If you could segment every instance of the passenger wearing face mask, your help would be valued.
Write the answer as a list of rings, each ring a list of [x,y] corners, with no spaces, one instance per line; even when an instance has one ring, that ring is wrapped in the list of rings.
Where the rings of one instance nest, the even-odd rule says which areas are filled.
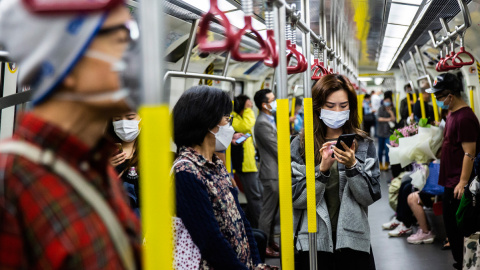
[[[1,187],[0,216],[0,269],[141,269],[141,237],[138,219],[128,206],[122,186],[108,160],[115,146],[104,138],[104,130],[114,116],[133,110],[126,103],[135,89],[124,84],[125,64],[122,70],[112,68],[111,64],[87,53],[95,51],[119,62],[127,55],[133,41],[130,12],[121,4],[106,10],[78,13],[71,11],[67,14],[35,13],[28,9],[24,0],[1,0],[0,5],[0,44],[4,45],[12,62],[16,62],[20,68],[19,79],[19,88],[30,84],[32,91],[31,110],[23,115],[12,138],[0,143],[0,183]]]
[[[342,75],[333,74],[322,77],[312,88],[314,144],[315,152],[315,185],[317,205],[317,266],[319,270],[358,269],[370,270],[375,268],[374,260],[370,240],[370,234],[368,218],[368,207],[381,197],[379,182],[380,173],[379,165],[373,140],[366,136],[365,132],[361,131],[358,119],[358,107],[356,93],[348,79]],[[297,239],[295,248],[299,251],[295,259],[297,269],[309,269],[309,245],[307,211],[305,152],[305,133],[303,132],[291,142],[292,188],[294,215],[294,226]],[[343,134],[355,134],[355,141],[350,148],[343,143],[344,151],[334,146],[338,137]]]
[[[125,114],[113,117],[112,124],[108,126],[107,133],[116,143],[118,149],[110,160],[111,165],[115,167],[115,169],[123,183],[123,185],[128,195],[130,203],[130,206],[139,217],[140,215],[139,178],[138,158],[139,154],[138,149],[138,136],[140,132],[139,124],[141,120],[139,115],[136,112],[132,111]]]
[[[275,217],[279,207],[278,171],[277,136],[277,131],[275,118],[276,104],[275,96],[270,89],[264,89],[256,92],[254,97],[254,101],[259,111],[259,113],[254,128],[254,134],[260,158],[259,171],[259,177],[263,187],[263,202],[259,222],[259,229],[265,232],[267,236],[267,243],[266,256],[271,257],[279,257],[279,253],[280,249],[278,244],[274,239]]]
[[[238,190],[232,186],[229,174],[224,164],[214,152],[223,151],[227,148],[231,141],[235,130],[231,125],[232,102],[227,93],[219,89],[203,86],[196,86],[186,91],[179,99],[173,110],[174,132],[174,141],[177,147],[178,158],[174,161],[173,170],[175,174],[177,216],[181,218],[193,241],[199,248],[201,255],[201,264],[203,268],[226,269],[255,269],[261,262],[251,227],[238,201]]]
[[[383,101],[383,105],[379,109],[377,114],[378,122],[377,129],[378,145],[378,157],[380,164],[380,170],[389,170],[389,149],[387,145],[389,142],[390,132],[395,126],[396,117],[395,116],[395,109],[393,106],[392,100],[390,96],[387,96]],[[383,157],[385,157],[385,162],[383,162]]]

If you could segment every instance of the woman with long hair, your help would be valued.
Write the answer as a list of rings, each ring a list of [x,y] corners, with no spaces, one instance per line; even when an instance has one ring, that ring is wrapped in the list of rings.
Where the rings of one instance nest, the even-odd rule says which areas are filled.
[[[138,170],[138,158],[139,154],[138,149],[138,136],[140,132],[139,124],[141,119],[139,115],[136,112],[132,111],[131,112],[113,117],[112,122],[107,129],[107,133],[115,142],[117,146],[117,150],[113,157],[110,160],[111,165],[115,167],[115,169],[123,183],[123,185],[128,195],[132,210],[140,217],[139,179]]]
[[[342,75],[333,74],[322,77],[315,85],[312,90],[315,161],[315,185],[317,205],[317,231],[318,269],[375,269],[373,257],[370,245],[370,235],[367,212],[368,206],[380,198],[381,194],[378,180],[380,175],[379,166],[374,143],[360,128],[358,117],[357,98],[354,90],[348,79]],[[309,269],[308,258],[308,233],[306,189],[305,148],[305,134],[303,130],[292,142],[291,146],[292,164],[292,178],[295,235],[297,235],[296,248],[299,252],[295,262],[302,269]],[[355,134],[355,140],[350,147],[341,141],[344,151],[336,147],[337,139],[344,134]]]

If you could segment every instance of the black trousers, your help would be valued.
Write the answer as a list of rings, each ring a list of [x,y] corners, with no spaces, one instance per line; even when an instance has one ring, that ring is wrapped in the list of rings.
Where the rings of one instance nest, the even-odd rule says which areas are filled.
[[[452,254],[455,261],[461,266],[463,263],[463,251],[464,239],[462,234],[457,226],[456,219],[456,213],[460,204],[460,200],[454,198],[454,188],[449,188],[445,187],[444,191],[443,206],[443,216],[446,233],[451,246]]]
[[[375,264],[372,249],[370,249],[370,253],[358,251],[350,249],[342,249],[337,251],[336,249],[334,253],[318,251],[317,254],[317,266],[318,270],[348,270],[352,269],[359,270],[375,270]],[[295,257],[295,266],[296,270],[310,270],[309,261],[309,251],[299,251]]]
[[[398,198],[397,209],[397,220],[403,222],[405,226],[409,227],[415,222],[415,218],[408,204],[408,197],[413,191],[413,187],[411,183],[412,181],[410,177],[409,180],[403,181],[400,187]]]

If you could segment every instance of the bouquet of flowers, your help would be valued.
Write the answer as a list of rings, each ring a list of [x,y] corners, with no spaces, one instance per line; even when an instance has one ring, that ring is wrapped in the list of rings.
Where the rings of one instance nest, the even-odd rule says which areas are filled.
[[[399,129],[394,130],[393,134],[391,135],[389,139],[390,141],[390,145],[394,147],[398,147],[399,145],[399,140],[400,138],[409,137],[418,134],[418,125],[415,123],[412,124]]]

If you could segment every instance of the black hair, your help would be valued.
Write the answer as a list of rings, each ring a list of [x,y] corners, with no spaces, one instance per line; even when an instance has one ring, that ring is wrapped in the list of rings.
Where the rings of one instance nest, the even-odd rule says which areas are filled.
[[[391,91],[388,91],[384,92],[384,99],[389,98],[392,100],[393,100],[393,92]]]
[[[246,101],[251,99],[247,96],[242,94],[242,95],[237,96],[234,101],[234,111],[238,114],[240,114],[242,110],[243,111],[245,107],[245,103],[248,102]]]
[[[267,99],[266,95],[273,92],[269,89],[263,89],[261,90],[260,90],[255,93],[254,100],[256,106],[261,112],[262,108],[262,103],[268,103],[268,97]]]
[[[295,106],[302,106],[303,104],[303,99],[300,97],[296,97],[295,102]]]
[[[194,86],[182,94],[180,98],[173,109],[174,137],[174,141],[178,149],[183,146],[189,147],[202,144],[209,131],[219,124],[223,116],[232,113],[232,102],[228,94],[220,89],[207,86]]]
[[[365,94],[364,99],[368,99],[372,97],[371,96],[370,94]]]

